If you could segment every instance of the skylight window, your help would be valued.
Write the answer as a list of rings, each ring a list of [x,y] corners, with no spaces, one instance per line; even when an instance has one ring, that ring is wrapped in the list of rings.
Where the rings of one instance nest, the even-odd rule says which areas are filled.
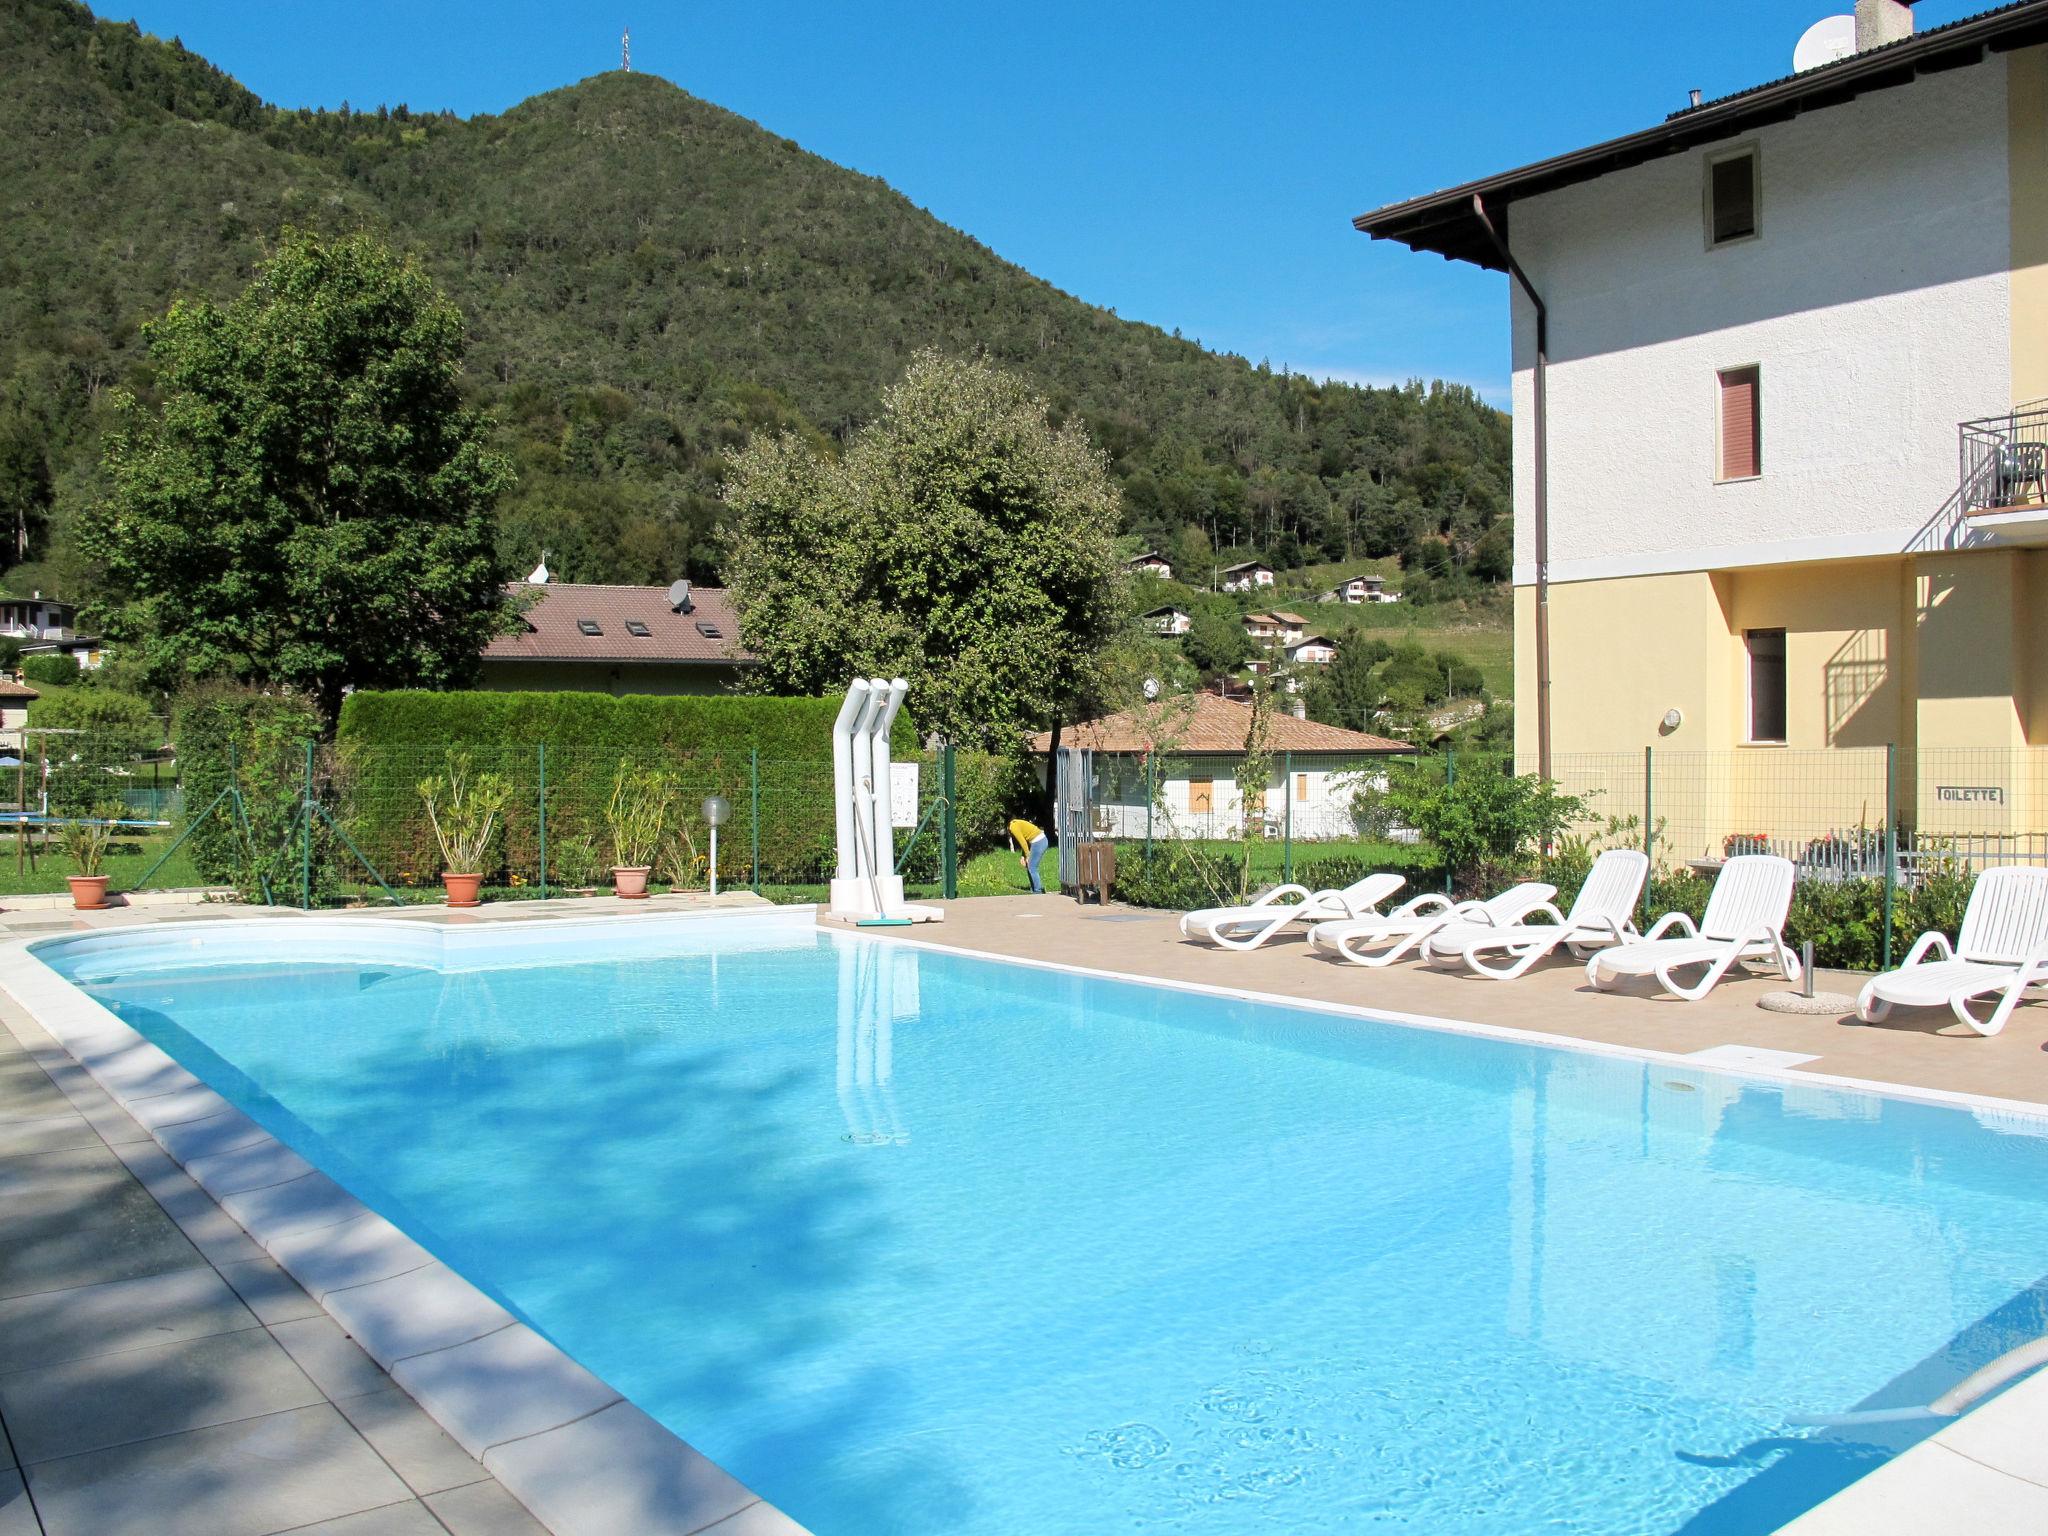
[[[701,636],[710,639],[722,638],[722,631],[716,623],[699,620],[695,626]]]
[[[626,631],[632,636],[640,638],[648,638],[651,634],[649,627],[642,621],[635,619],[628,619],[625,623]]]
[[[583,635],[592,637],[601,636],[603,631],[598,621],[590,618],[582,618],[577,621],[579,630]]]

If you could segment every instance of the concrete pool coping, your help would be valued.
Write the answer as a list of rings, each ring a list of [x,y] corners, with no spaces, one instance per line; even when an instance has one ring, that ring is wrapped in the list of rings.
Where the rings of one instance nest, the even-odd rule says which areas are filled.
[[[801,1536],[802,1530],[491,1301],[30,954],[26,939],[0,944],[0,983],[143,1125],[469,1451],[560,1536],[719,1532],[732,1536]],[[1964,1415],[1783,1528],[1784,1536],[1886,1536],[1966,1520],[1983,1529],[2048,1528],[2048,1371]],[[1796,1052],[1783,1062],[1664,1050],[1565,1033],[1020,955],[936,928],[857,937],[1384,1022],[1659,1063],[1675,1069],[1963,1107],[2010,1128],[2016,1118],[2048,1134],[2048,1103],[1804,1069]],[[384,922],[476,933],[464,916],[427,909],[404,914],[290,914],[297,924]],[[489,925],[501,933],[515,922],[631,923],[676,917],[672,912],[596,913],[570,910],[511,914]],[[703,920],[778,912],[793,922],[816,922],[815,908],[759,906],[699,916]],[[1035,901],[1033,915],[1072,917]],[[1172,923],[1149,914],[1132,922]]]
[[[41,938],[0,942],[0,987],[38,1024],[466,1451],[557,1536],[806,1536],[803,1527],[763,1500],[413,1241],[30,952]],[[757,906],[737,912],[574,914],[583,923],[718,921],[763,913]],[[427,930],[490,943],[497,935],[476,926],[445,924]],[[330,919],[300,916],[295,932]],[[784,909],[795,922],[809,918],[809,909]],[[223,923],[215,918],[200,931],[217,936]],[[382,918],[417,930],[420,919]]]

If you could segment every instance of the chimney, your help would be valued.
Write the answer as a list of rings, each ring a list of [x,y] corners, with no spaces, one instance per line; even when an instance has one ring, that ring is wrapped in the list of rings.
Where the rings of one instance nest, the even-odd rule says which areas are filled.
[[[1855,45],[1858,53],[1905,39],[1912,35],[1914,28],[1911,7],[1913,0],[1856,0],[1854,15],[1855,21]]]

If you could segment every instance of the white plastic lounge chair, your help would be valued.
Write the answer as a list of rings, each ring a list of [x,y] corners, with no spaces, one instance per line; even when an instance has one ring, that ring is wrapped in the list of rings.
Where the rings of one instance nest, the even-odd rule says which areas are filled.
[[[1298,884],[1285,884],[1268,891],[1251,904],[1200,910],[1183,915],[1179,925],[1183,937],[1205,937],[1221,948],[1252,950],[1297,922],[1315,923],[1370,916],[1406,882],[1399,874],[1381,873],[1368,875],[1341,890],[1329,889],[1313,892]]]
[[[1581,958],[1592,949],[1624,943],[1638,935],[1632,919],[1648,871],[1649,859],[1638,849],[1608,849],[1595,860],[1568,913],[1562,914],[1549,902],[1534,908],[1528,916],[1548,919],[1540,924],[1532,921],[1506,926],[1456,921],[1432,934],[1425,946],[1426,958],[1438,962],[1461,961],[1479,975],[1498,980],[1513,980],[1562,946]],[[1505,966],[1479,958],[1487,952],[1504,952],[1508,962]]]
[[[1587,963],[1586,976],[1593,989],[1602,990],[1614,979],[1628,975],[1654,975],[1663,989],[1687,1001],[1700,1001],[1737,962],[1768,961],[1789,981],[1797,982],[1802,969],[1783,938],[1783,926],[1789,908],[1795,872],[1791,861],[1780,856],[1753,854],[1728,858],[1717,877],[1701,921],[1696,927],[1685,913],[1665,913],[1643,938],[1597,951]],[[1688,986],[1676,980],[1673,972],[1704,966],[1700,980]],[[1674,928],[1684,936],[1667,937]]]
[[[1486,900],[1453,903],[1443,896],[1420,896],[1389,915],[1321,923],[1310,931],[1311,945],[1333,949],[1344,961],[1374,967],[1388,966],[1408,955],[1449,924],[1463,922],[1499,927],[1517,924],[1556,895],[1556,886],[1540,882],[1520,883]],[[1387,945],[1381,953],[1367,953]]]
[[[2048,868],[2000,867],[1982,871],[1973,887],[1954,946],[1941,931],[1922,933],[1899,968],[1871,978],[1858,997],[1858,1016],[1868,1022],[1882,1021],[1893,1006],[1946,1007],[1980,1036],[1999,1034],[2029,987],[2048,983]],[[1993,994],[1999,997],[1988,1018],[1980,1020],[1969,1006],[1972,999]]]

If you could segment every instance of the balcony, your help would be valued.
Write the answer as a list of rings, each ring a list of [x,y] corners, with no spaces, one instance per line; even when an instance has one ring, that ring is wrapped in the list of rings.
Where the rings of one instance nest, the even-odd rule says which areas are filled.
[[[1960,486],[1959,507],[1968,530],[1989,542],[2008,544],[2048,544],[2048,399],[2020,406],[2005,414],[1962,423],[1959,427]]]

